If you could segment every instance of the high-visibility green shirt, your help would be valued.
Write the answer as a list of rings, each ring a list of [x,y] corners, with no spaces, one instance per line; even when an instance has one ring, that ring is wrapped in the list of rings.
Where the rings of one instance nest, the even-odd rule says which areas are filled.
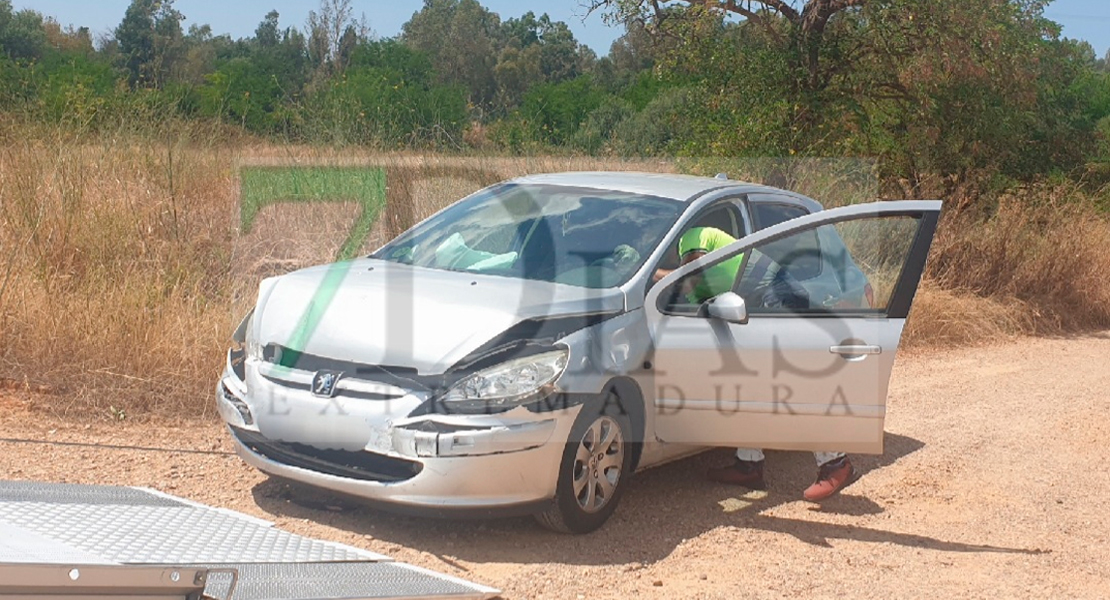
[[[700,303],[721,294],[732,290],[740,267],[743,261],[743,253],[703,271],[700,280],[692,292],[686,298],[693,303]],[[680,258],[693,251],[702,251],[708,253],[721,249],[736,241],[733,237],[720,229],[709,227],[697,227],[689,230],[681,236],[678,247]]]

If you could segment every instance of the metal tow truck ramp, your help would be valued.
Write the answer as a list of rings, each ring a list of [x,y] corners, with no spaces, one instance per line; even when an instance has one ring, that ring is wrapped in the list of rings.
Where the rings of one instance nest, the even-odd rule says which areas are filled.
[[[307,538],[276,529],[272,523],[229,510],[210,507],[148,489],[0,480],[0,600],[64,598],[103,599],[113,598],[198,600],[201,596],[218,600],[338,600],[431,598],[449,600],[485,600],[499,595],[498,590],[395,561],[383,555],[340,544]]]

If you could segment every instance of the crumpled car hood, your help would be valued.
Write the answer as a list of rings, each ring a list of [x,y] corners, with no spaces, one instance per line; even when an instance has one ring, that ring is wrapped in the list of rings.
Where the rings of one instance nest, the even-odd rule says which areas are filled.
[[[252,326],[254,339],[263,344],[276,344],[311,355],[364,364],[414,368],[421,374],[440,374],[521,321],[573,315],[617,313],[625,308],[624,294],[618,289],[596,289],[472,273],[441,271],[366,258],[305,269],[263,282]]]

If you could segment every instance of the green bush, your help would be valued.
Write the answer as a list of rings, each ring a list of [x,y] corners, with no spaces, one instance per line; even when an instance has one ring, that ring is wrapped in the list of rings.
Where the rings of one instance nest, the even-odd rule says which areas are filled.
[[[1110,162],[1110,115],[1099,120],[1096,126],[1096,133],[1098,141],[1098,146],[1099,150],[1096,156],[1099,161],[1106,162]]]
[[[691,103],[692,93],[686,89],[672,89],[662,93],[642,110],[625,119],[614,127],[612,135],[612,144],[615,151],[627,156],[655,156],[671,153],[681,149],[691,138],[693,131],[691,115]],[[697,155],[696,148],[691,150]]]
[[[35,94],[38,98],[44,116],[52,122],[63,123],[82,128],[97,128],[112,104],[118,102],[116,96],[120,78],[110,64],[83,54],[52,52],[47,54],[35,69]]]
[[[524,97],[521,108],[515,117],[519,121],[524,137],[529,141],[553,145],[563,145],[570,141],[591,113],[610,99],[600,86],[596,85],[591,77],[584,76],[575,79],[557,83],[548,83],[535,86]]]
[[[462,133],[468,121],[465,92],[461,87],[436,84],[434,72],[427,57],[394,41],[363,43],[352,56],[351,64],[341,76],[332,78],[308,95],[297,114],[298,134],[301,138],[338,144],[362,144],[393,147],[407,144],[425,147],[456,146],[461,144]]]
[[[615,99],[602,105],[591,112],[586,121],[572,137],[570,144],[575,149],[594,155],[612,150],[611,142],[615,129],[624,121],[634,117],[636,113],[631,104],[619,99]]]
[[[275,121],[278,106],[284,101],[284,93],[275,76],[256,69],[249,58],[235,58],[225,63],[217,71],[206,76],[206,83],[198,89],[199,103],[199,113],[204,116],[227,121],[240,125],[249,131],[262,134],[280,129],[280,124]]]

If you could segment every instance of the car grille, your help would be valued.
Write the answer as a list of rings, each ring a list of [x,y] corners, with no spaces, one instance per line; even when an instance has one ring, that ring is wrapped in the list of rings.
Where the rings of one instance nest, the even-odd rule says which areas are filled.
[[[268,363],[310,373],[325,370],[342,372],[353,378],[380,382],[404,389],[426,390],[442,385],[443,376],[435,376],[419,375],[415,368],[408,367],[371,365],[313,355],[294,350],[271,342],[262,348],[263,360]]]
[[[302,444],[271,441],[258,433],[234,427],[230,428],[239,442],[256,453],[276,462],[291,466],[345,478],[367,481],[396,482],[408,480],[418,474],[422,469],[422,463],[365,451],[325,450]]]
[[[340,388],[335,390],[334,396],[339,397],[367,400],[391,400],[403,397],[403,394],[392,394],[365,392]],[[311,392],[312,388],[310,384],[286,380],[268,375],[261,375],[264,379],[273,384],[287,388],[303,391]]]

